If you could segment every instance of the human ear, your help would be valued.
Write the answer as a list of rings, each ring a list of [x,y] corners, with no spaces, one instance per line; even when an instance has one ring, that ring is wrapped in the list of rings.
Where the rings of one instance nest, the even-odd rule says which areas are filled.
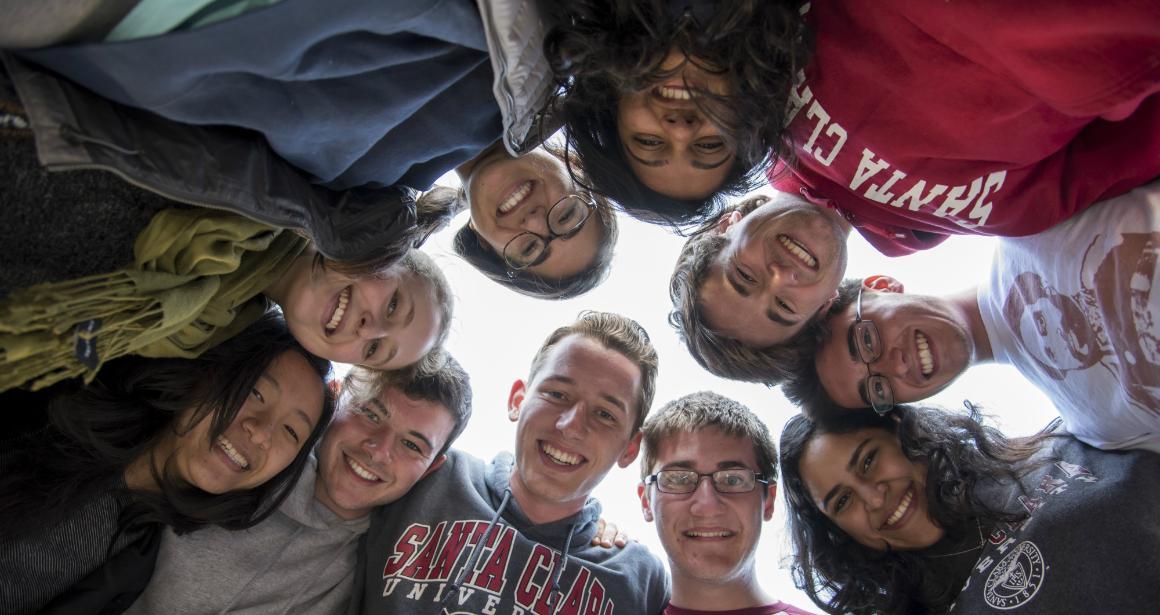
[[[446,460],[446,455],[439,455],[429,466],[420,477],[420,481],[421,480],[440,468]]]
[[[904,287],[902,283],[896,279],[890,276],[877,274],[866,277],[863,281],[863,289],[883,292],[904,293]]]
[[[777,486],[775,482],[771,481],[766,487],[767,492],[763,495],[765,495],[763,503],[763,517],[765,521],[771,521],[774,512],[777,490]]]
[[[511,422],[518,422],[520,411],[520,407],[526,395],[526,385],[521,379],[517,379],[513,384],[509,394],[508,407],[508,417]]]
[[[714,232],[718,234],[722,234],[728,230],[732,226],[739,222],[744,217],[738,209],[730,212],[722,214],[714,228]]]
[[[654,518],[648,493],[648,488],[643,482],[637,485],[637,494],[641,503],[643,519],[647,522],[653,522]]]
[[[619,467],[624,468],[631,464],[635,460],[639,453],[639,448],[643,435],[643,431],[637,430],[635,434],[630,440],[627,446],[618,459],[618,463]]]

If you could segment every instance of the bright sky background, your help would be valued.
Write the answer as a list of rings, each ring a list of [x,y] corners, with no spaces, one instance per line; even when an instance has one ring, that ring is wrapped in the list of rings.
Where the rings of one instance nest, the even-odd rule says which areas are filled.
[[[777,442],[784,422],[797,411],[777,389],[719,379],[702,370],[689,355],[666,320],[671,308],[667,290],[670,273],[683,240],[663,229],[620,216],[620,238],[610,276],[601,286],[584,296],[566,301],[551,302],[524,297],[491,282],[451,251],[451,237],[468,220],[465,212],[446,230],[432,237],[423,248],[441,265],[454,290],[456,304],[448,348],[473,378],[474,416],[455,446],[486,460],[502,450],[513,450],[515,427],[506,417],[506,403],[513,380],[526,377],[532,356],[552,330],[570,322],[584,309],[614,311],[635,319],[647,329],[661,359],[654,408],[692,391],[712,390],[744,403],[768,424]],[[855,234],[850,241],[848,275],[860,277],[877,273],[889,273],[903,282],[910,293],[941,294],[969,288],[985,277],[995,243],[990,238],[954,237],[936,249],[899,259],[886,259]],[[1030,434],[1047,423],[1056,413],[1048,399],[1009,367],[990,365],[975,368],[934,399],[943,406],[961,408],[964,398],[983,406],[1009,435]],[[604,505],[604,514],[664,561],[665,557],[652,525],[643,521],[636,492],[639,470],[636,464],[626,469],[614,468],[594,494]],[[758,553],[758,572],[766,590],[779,599],[807,608],[814,606],[793,584],[785,561],[790,553],[784,532],[784,502],[779,493],[774,520],[765,525]],[[439,182],[457,187],[458,182],[452,173]]]

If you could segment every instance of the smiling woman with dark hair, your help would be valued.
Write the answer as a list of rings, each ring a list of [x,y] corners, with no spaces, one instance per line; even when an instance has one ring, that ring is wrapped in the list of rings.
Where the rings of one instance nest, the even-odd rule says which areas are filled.
[[[1160,456],[1146,451],[1101,451],[1087,446],[1058,429],[1058,420],[1033,437],[1011,438],[984,424],[970,403],[971,415],[949,413],[939,409],[903,406],[884,416],[869,412],[830,413],[816,421],[797,415],[782,428],[780,456],[790,535],[795,551],[792,569],[796,585],[827,613],[972,613],[999,609],[1050,614],[1085,608],[1118,613],[1151,613],[1160,595],[1160,523],[1153,514],[1160,501]],[[1100,570],[1100,593],[1094,598],[1088,586],[1075,582],[1083,570]],[[1078,535],[1099,548],[1090,549],[1074,540]]]
[[[212,524],[231,530],[253,526],[275,511],[299,477],[311,450],[333,414],[333,401],[323,379],[330,373],[330,363],[307,353],[290,334],[280,316],[270,312],[241,333],[195,359],[147,359],[132,357],[110,363],[92,384],[76,390],[51,389],[29,396],[18,390],[5,394],[5,405],[46,405],[47,424],[4,439],[0,460],[0,609],[6,613],[39,612],[51,599],[57,612],[95,612],[143,589],[153,566],[159,529],[166,525],[183,534]]]
[[[783,115],[794,79],[807,60],[809,43],[797,2],[766,0],[679,3],[660,0],[587,0],[555,4],[547,9],[558,25],[550,31],[544,47],[561,88],[550,109],[566,127],[568,149],[576,154],[591,189],[616,201],[628,214],[651,223],[685,226],[707,221],[721,207],[725,195],[740,196],[761,185],[770,162],[790,151],[783,137]]]

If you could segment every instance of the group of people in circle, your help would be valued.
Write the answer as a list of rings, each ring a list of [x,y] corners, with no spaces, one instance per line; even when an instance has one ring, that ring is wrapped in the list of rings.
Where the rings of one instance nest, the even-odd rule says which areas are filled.
[[[1160,458],[1160,160],[1160,8],[1149,2],[826,3],[764,0],[345,0],[61,2],[46,6],[0,1],[0,154],[4,159],[2,244],[9,248],[0,282],[0,390],[14,421],[0,452],[0,607],[3,612],[803,612],[764,593],[752,567],[758,536],[782,488],[795,582],[824,613],[1149,611],[1159,598],[1160,524],[1152,516]],[[512,389],[507,414],[519,426],[513,454],[485,463],[451,448],[472,413],[469,377],[443,347],[453,321],[453,290],[422,244],[466,209],[470,219],[455,233],[454,252],[492,281],[543,301],[581,297],[608,276],[623,214],[686,236],[670,277],[671,324],[699,366],[720,377],[777,386],[803,410],[782,428],[779,448],[753,411],[711,392],[688,395],[650,414],[658,362],[646,331],[624,315],[588,312],[553,332]],[[942,297],[909,294],[895,277],[846,278],[847,239],[855,231],[889,257],[921,252],[956,234],[1000,235],[989,276],[968,292]],[[921,405],[974,364],[1009,363],[1050,397],[1061,417],[1030,438],[1002,434],[968,401],[964,412]],[[625,468],[643,454],[638,498],[662,538],[672,576],[638,544],[614,546],[589,495],[614,464]],[[356,366],[339,383],[329,362]],[[463,188],[433,185],[454,170]],[[188,572],[207,565],[217,570],[212,582]],[[776,196],[751,195],[768,181]]]

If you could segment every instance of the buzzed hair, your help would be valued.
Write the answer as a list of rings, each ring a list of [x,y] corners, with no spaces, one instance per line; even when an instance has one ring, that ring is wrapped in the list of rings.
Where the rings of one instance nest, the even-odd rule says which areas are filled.
[[[532,382],[551,351],[562,339],[573,334],[585,336],[598,342],[605,347],[620,353],[636,365],[640,371],[640,396],[637,402],[632,430],[633,434],[640,429],[650,409],[655,393],[658,357],[646,330],[634,320],[616,313],[593,311],[583,311],[574,323],[557,329],[546,339],[532,361],[528,381]]]
[[[703,391],[687,395],[666,404],[643,425],[641,476],[642,480],[652,472],[657,460],[658,449],[663,441],[680,433],[691,433],[707,428],[716,428],[727,436],[747,439],[752,442],[758,467],[757,471],[773,484],[777,479],[777,452],[768,427],[746,406],[734,400],[710,391]]]
[[[472,391],[468,374],[450,354],[441,349],[435,349],[422,361],[414,365],[396,370],[384,371],[354,366],[344,379],[341,399],[347,403],[379,398],[387,387],[394,388],[409,398],[438,404],[444,407],[453,419],[453,427],[436,457],[445,453],[464,430],[472,414]]]

